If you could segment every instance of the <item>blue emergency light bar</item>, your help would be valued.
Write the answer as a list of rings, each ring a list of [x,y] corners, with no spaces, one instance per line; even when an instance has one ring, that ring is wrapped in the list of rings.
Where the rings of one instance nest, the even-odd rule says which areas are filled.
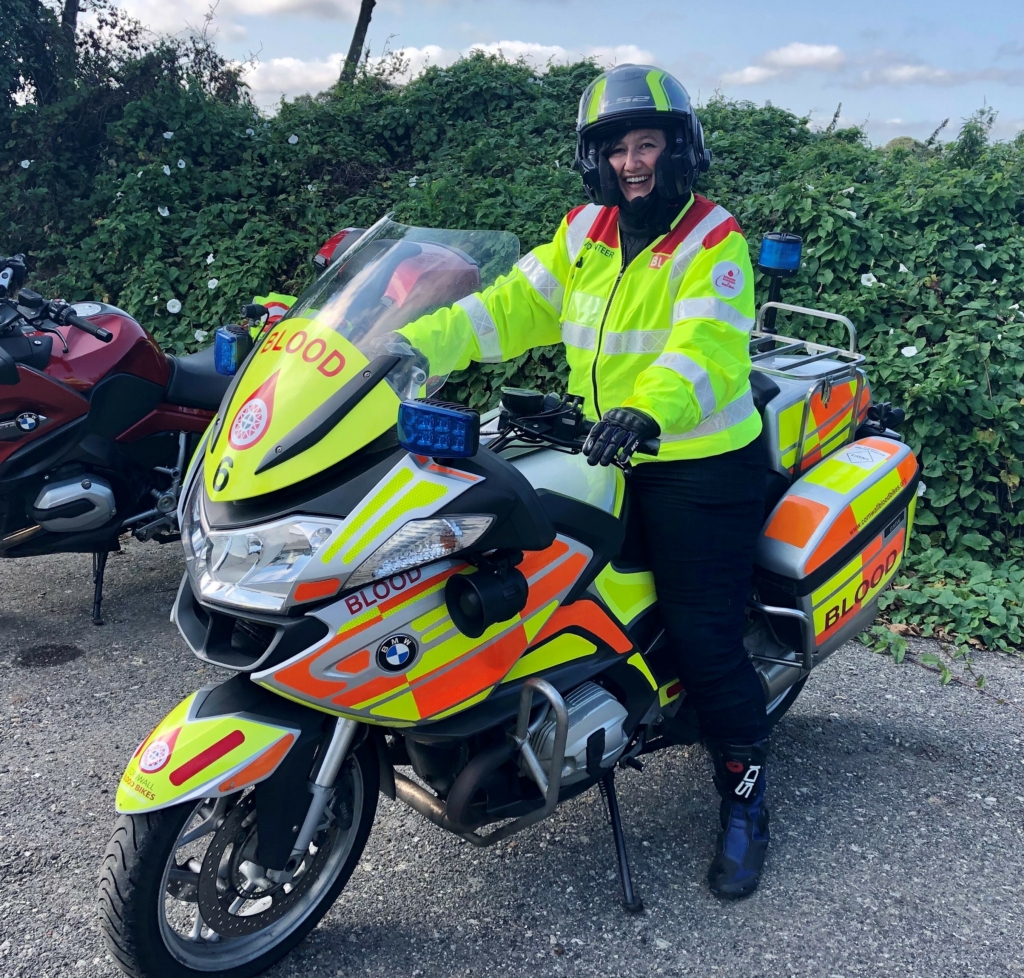
[[[400,403],[397,431],[398,438],[402,448],[414,454],[443,458],[461,458],[475,456],[479,447],[479,413],[456,405],[418,400],[411,400]]]
[[[781,275],[786,276],[796,273],[800,268],[802,249],[802,240],[800,236],[785,232],[770,232],[763,235],[758,261],[759,268],[765,273],[775,276]]]

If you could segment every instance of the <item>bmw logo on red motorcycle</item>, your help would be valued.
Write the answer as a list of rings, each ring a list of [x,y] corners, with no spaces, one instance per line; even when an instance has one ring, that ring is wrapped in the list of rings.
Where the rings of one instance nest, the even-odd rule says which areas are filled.
[[[376,655],[378,665],[384,670],[394,672],[403,671],[413,664],[417,650],[417,645],[414,639],[408,635],[398,634],[388,638],[378,647]]]

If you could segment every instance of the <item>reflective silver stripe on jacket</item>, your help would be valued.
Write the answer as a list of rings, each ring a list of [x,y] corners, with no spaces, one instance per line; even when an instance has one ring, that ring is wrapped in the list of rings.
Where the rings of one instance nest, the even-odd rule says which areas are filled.
[[[624,332],[612,332],[605,335],[602,352],[609,355],[630,353],[635,354],[656,354],[662,351],[671,334],[672,330],[635,330]]]
[[[716,205],[712,211],[702,219],[684,239],[675,252],[670,273],[670,284],[675,282],[682,277],[691,262],[701,249],[703,240],[710,232],[730,218],[731,214],[723,207]]]
[[[575,263],[578,258],[588,234],[593,226],[601,210],[601,206],[592,203],[585,206],[568,225],[566,236],[566,243],[570,264]]]
[[[679,352],[663,353],[651,366],[669,369],[692,384],[701,410],[701,422],[713,416],[717,408],[717,401],[708,372],[691,358]]]
[[[561,314],[564,296],[564,288],[554,275],[537,259],[532,252],[525,256],[519,261],[517,266],[534,288],[548,304],[552,307],[556,314]]]
[[[598,332],[597,328],[567,321],[561,324],[561,335],[563,343],[567,346],[592,351],[596,350]]]
[[[667,442],[689,440],[717,433],[732,427],[746,420],[755,410],[752,393],[749,387],[746,391],[712,416],[684,434],[672,435],[662,435],[660,441]]]
[[[497,363],[502,361],[502,355],[500,341],[494,321],[481,300],[475,295],[470,295],[454,303],[467,313],[474,331],[478,339],[481,353],[481,361],[487,363]]]
[[[744,316],[733,306],[721,299],[712,296],[682,299],[675,303],[673,309],[673,322],[689,319],[703,319],[723,321],[744,332],[750,332],[755,322],[753,318]]]

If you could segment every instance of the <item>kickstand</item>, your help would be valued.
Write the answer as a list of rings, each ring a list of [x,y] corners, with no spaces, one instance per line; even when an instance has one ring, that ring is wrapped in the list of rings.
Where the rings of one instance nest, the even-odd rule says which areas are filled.
[[[105,570],[108,557],[107,551],[93,553],[93,567],[94,595],[92,617],[93,625],[104,625],[101,615],[102,596]]]
[[[606,802],[615,843],[618,868],[623,895],[623,906],[628,912],[637,913],[644,910],[642,900],[634,893],[618,804],[614,784],[614,769],[611,769],[599,783],[600,791]]]

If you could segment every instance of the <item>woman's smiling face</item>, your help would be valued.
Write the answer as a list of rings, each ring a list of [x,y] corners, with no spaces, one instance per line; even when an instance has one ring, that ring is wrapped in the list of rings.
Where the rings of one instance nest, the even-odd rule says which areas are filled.
[[[618,140],[608,152],[608,159],[617,177],[622,195],[627,200],[645,196],[654,189],[656,161],[667,145],[666,137],[663,131],[654,128],[631,130]]]

